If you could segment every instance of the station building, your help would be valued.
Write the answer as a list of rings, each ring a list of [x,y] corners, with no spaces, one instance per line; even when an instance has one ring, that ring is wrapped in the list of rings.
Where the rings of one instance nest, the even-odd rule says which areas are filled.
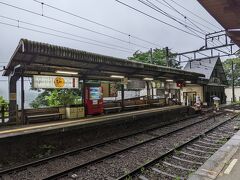
[[[220,103],[225,105],[226,101],[225,88],[228,84],[224,71],[222,63],[219,57],[211,57],[213,58],[198,59],[200,60],[192,61],[188,62],[184,68],[185,71],[200,73],[204,74],[206,76],[204,77],[200,77],[197,84],[193,84],[193,83],[186,84],[186,86],[182,88],[181,95],[182,103],[185,105],[193,105],[197,96],[199,96],[202,101],[205,105],[211,105],[213,96],[216,96],[220,98]]]
[[[154,98],[154,86],[151,86],[151,82],[155,80],[155,89],[159,97],[168,98],[175,98],[180,96],[180,88],[176,86],[176,82],[181,82],[190,81],[197,84],[199,77],[204,77],[204,74],[193,72],[167,67],[143,63],[87,52],[49,44],[22,39],[16,49],[3,75],[9,77],[9,118],[10,122],[15,122],[20,115],[22,124],[26,121],[26,117],[31,118],[35,117],[39,118],[43,117],[46,112],[50,115],[57,115],[61,113],[47,111],[43,112],[33,111],[25,111],[24,104],[25,95],[24,90],[24,77],[28,77],[33,78],[33,84],[34,88],[79,88],[81,83],[83,105],[85,109],[86,114],[93,114],[102,113],[104,109],[115,109],[120,110],[135,109],[135,107],[150,107],[151,104],[159,105],[163,104]],[[101,96],[113,96],[110,94],[116,94],[109,91],[109,93],[102,92],[102,86],[111,87],[109,90],[117,89],[111,84],[100,85],[102,81],[109,82],[116,82],[120,85],[121,99],[107,107]],[[126,100],[124,93],[126,89],[132,89],[131,85],[138,80],[137,84],[147,88],[147,95],[145,99],[137,99],[133,101]],[[17,80],[21,80],[21,95],[17,94]],[[69,112],[76,115],[77,108],[71,109],[70,107]],[[17,97],[21,99],[21,104],[18,106],[17,101]],[[21,113],[19,114],[18,108],[21,107]]]

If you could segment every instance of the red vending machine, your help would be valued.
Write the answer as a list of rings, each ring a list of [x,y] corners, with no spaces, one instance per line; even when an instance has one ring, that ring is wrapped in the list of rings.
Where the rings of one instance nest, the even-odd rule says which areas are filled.
[[[85,88],[85,102],[86,114],[88,115],[92,115],[99,114],[103,113],[103,104],[102,87],[100,85],[88,84],[87,84]]]

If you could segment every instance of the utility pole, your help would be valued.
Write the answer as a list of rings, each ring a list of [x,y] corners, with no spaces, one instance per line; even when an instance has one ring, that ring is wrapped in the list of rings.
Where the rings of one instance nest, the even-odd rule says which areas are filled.
[[[234,70],[234,64],[232,59],[232,101],[235,102],[235,87],[234,82],[235,84]]]
[[[153,64],[153,52],[151,47],[150,52],[150,63]]]
[[[171,65],[169,61],[169,49],[170,48],[166,47],[166,62],[168,67],[171,67]]]

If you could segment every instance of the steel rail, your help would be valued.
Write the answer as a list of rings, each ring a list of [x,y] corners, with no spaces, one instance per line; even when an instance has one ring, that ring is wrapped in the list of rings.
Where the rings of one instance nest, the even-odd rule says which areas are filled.
[[[208,130],[207,130],[195,137],[190,140],[189,140],[182,144],[177,147],[173,148],[166,153],[158,157],[153,160],[146,163],[140,166],[128,173],[122,176],[117,178],[117,180],[121,180],[125,179],[129,177],[131,177],[140,172],[142,168],[146,168],[156,164],[159,161],[169,155],[173,154],[175,151],[180,149],[189,144],[198,139],[202,136],[216,129],[220,126],[237,117],[240,114],[237,114],[232,117],[220,123],[219,123],[212,128]]]
[[[3,174],[7,174],[16,171],[20,171],[25,169],[31,166],[37,166],[37,165],[46,163],[51,160],[52,160],[73,154],[83,151],[91,149],[95,147],[101,146],[108,143],[115,141],[119,139],[128,138],[132,136],[135,136],[140,134],[147,133],[150,131],[153,131],[157,129],[162,128],[173,125],[182,121],[190,120],[192,118],[199,117],[199,115],[191,115],[191,116],[184,118],[178,121],[172,122],[168,124],[164,125],[160,125],[156,127],[137,132],[124,136],[118,137],[116,138],[92,145],[69,151],[59,154],[49,157],[38,160],[14,167],[0,171],[0,178]]]
[[[207,120],[212,118],[212,116],[205,118],[201,120],[185,126],[180,128],[178,128],[174,130],[150,139],[143,142],[141,142],[132,146],[128,147],[125,148],[107,155],[101,157],[91,161],[78,165],[72,168],[70,168],[61,172],[54,174],[48,177],[44,178],[44,180],[56,179],[61,178],[66,176],[70,173],[76,170],[83,168],[87,166],[109,158],[121,153],[137,147],[155,140],[168,136],[174,133],[178,132],[182,130],[203,122]],[[218,116],[222,114],[224,114],[222,113],[220,114],[218,114]]]

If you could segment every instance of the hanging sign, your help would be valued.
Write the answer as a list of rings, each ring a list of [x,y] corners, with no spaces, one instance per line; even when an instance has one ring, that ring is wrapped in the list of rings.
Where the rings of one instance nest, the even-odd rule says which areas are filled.
[[[47,89],[54,88],[59,88],[57,89],[65,88],[72,89],[79,88],[79,79],[74,77],[70,77],[52,76],[44,76],[34,75],[33,78],[33,88],[38,88],[42,89],[47,88]]]

